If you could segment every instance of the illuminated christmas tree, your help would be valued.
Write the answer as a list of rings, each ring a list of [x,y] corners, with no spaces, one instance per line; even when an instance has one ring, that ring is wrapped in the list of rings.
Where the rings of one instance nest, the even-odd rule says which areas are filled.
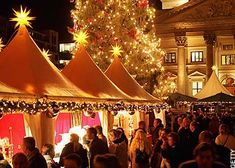
[[[74,27],[70,29],[70,32],[76,34],[82,31],[88,32],[89,38],[89,45],[87,45],[87,49],[99,67],[105,71],[112,61],[113,57],[111,51],[114,46],[122,50],[120,58],[129,72],[133,75],[138,82],[142,85],[152,94],[155,89],[155,85],[159,85],[158,79],[162,79],[161,75],[163,71],[162,65],[162,58],[163,52],[159,47],[160,41],[155,34],[155,27],[154,23],[155,17],[155,9],[149,5],[148,0],[75,0],[75,9],[71,11],[74,24]]]

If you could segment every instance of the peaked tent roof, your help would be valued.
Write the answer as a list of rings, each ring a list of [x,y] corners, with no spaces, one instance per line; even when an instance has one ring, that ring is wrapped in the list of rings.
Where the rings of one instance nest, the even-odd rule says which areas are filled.
[[[48,58],[44,57],[41,51],[33,40],[30,36],[25,26],[20,26],[18,32],[8,45],[4,49],[0,54],[0,80],[8,85],[31,94],[35,94],[53,96],[90,96],[77,88],[61,74],[57,68],[52,64]]]
[[[75,55],[75,58],[72,60],[70,62],[62,71],[63,74],[69,79],[77,86],[85,91],[90,94],[97,97],[102,98],[131,99],[111,82],[94,62],[83,46],[84,45],[80,45],[78,50]]]
[[[215,95],[218,93],[222,93],[220,92],[227,94],[227,95],[231,95],[231,94],[220,82],[214,70],[211,76],[204,87],[203,88],[202,90],[195,95],[196,98],[201,99]]]
[[[116,85],[124,92],[131,97],[136,98],[134,99],[152,100],[158,100],[158,99],[154,97],[144,90],[132,77],[126,69],[122,64],[119,58],[116,57],[112,63],[108,68],[105,73],[110,80]]]
[[[13,87],[8,86],[5,84],[1,82],[0,83],[0,93],[14,93],[12,94],[16,93],[19,94],[17,93],[22,93],[16,89],[12,88]]]

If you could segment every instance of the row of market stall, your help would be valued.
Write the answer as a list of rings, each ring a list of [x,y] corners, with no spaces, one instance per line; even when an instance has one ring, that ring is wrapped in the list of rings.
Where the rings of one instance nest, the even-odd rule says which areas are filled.
[[[79,45],[74,58],[61,72],[50,62],[49,58],[42,53],[30,35],[25,25],[21,24],[16,34],[3,50],[0,54],[0,118],[19,113],[23,115],[23,119],[29,127],[32,134],[35,138],[39,148],[46,143],[54,144],[56,121],[55,117],[61,112],[80,112],[92,118],[93,112],[100,112],[100,121],[105,133],[113,127],[114,117],[118,111],[122,111],[132,115],[137,111],[135,124],[140,120],[148,120],[146,113],[155,111],[160,105],[160,101],[148,93],[135,81],[122,64],[117,56],[105,73],[101,71],[97,65],[93,61],[82,44]],[[12,128],[5,128],[7,124],[1,123],[0,119],[0,123],[1,131],[1,136],[9,136],[13,131],[14,136],[10,138],[12,143],[16,146],[20,144],[20,138],[16,139],[17,132]],[[15,121],[16,123],[21,121]]]
[[[168,100],[168,104],[170,104],[175,107],[175,111],[180,111],[182,112],[189,111],[191,112],[196,110],[199,109],[205,112],[225,112],[223,111],[231,112],[233,106],[235,102],[235,96],[233,95],[222,85],[217,76],[215,70],[214,70],[211,76],[204,87],[193,97],[189,96],[179,93],[174,93],[169,96]],[[217,107],[225,105],[226,103],[226,108],[223,109],[224,111]],[[196,107],[198,108],[193,108]],[[207,108],[202,108],[205,107]]]

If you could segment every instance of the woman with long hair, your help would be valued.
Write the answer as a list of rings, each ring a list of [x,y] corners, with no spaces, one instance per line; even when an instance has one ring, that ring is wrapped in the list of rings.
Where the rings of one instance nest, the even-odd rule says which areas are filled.
[[[149,157],[151,153],[151,146],[149,141],[147,138],[146,133],[142,130],[139,129],[136,133],[135,136],[132,141],[130,148],[130,156],[132,168],[148,168],[149,166]]]
[[[114,154],[117,158],[121,166],[121,168],[128,168],[128,147],[125,141],[125,139],[121,138],[121,134],[123,133],[117,130],[113,129],[109,131],[109,153]]]

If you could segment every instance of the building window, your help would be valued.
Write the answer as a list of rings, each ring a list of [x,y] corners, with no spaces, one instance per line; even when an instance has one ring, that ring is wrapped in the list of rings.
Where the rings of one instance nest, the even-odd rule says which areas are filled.
[[[203,62],[203,51],[192,51],[191,54],[191,62]]]
[[[221,58],[221,64],[224,65],[235,65],[235,54],[231,54],[229,55],[222,55]]]
[[[170,52],[172,53],[166,53],[164,61],[166,63],[176,63],[176,53],[174,52]]]
[[[197,94],[201,89],[202,91],[203,82],[201,81],[195,81],[197,82],[192,82],[192,92],[193,96]]]
[[[233,45],[231,44],[227,44],[229,45],[223,45],[223,50],[233,50]]]

